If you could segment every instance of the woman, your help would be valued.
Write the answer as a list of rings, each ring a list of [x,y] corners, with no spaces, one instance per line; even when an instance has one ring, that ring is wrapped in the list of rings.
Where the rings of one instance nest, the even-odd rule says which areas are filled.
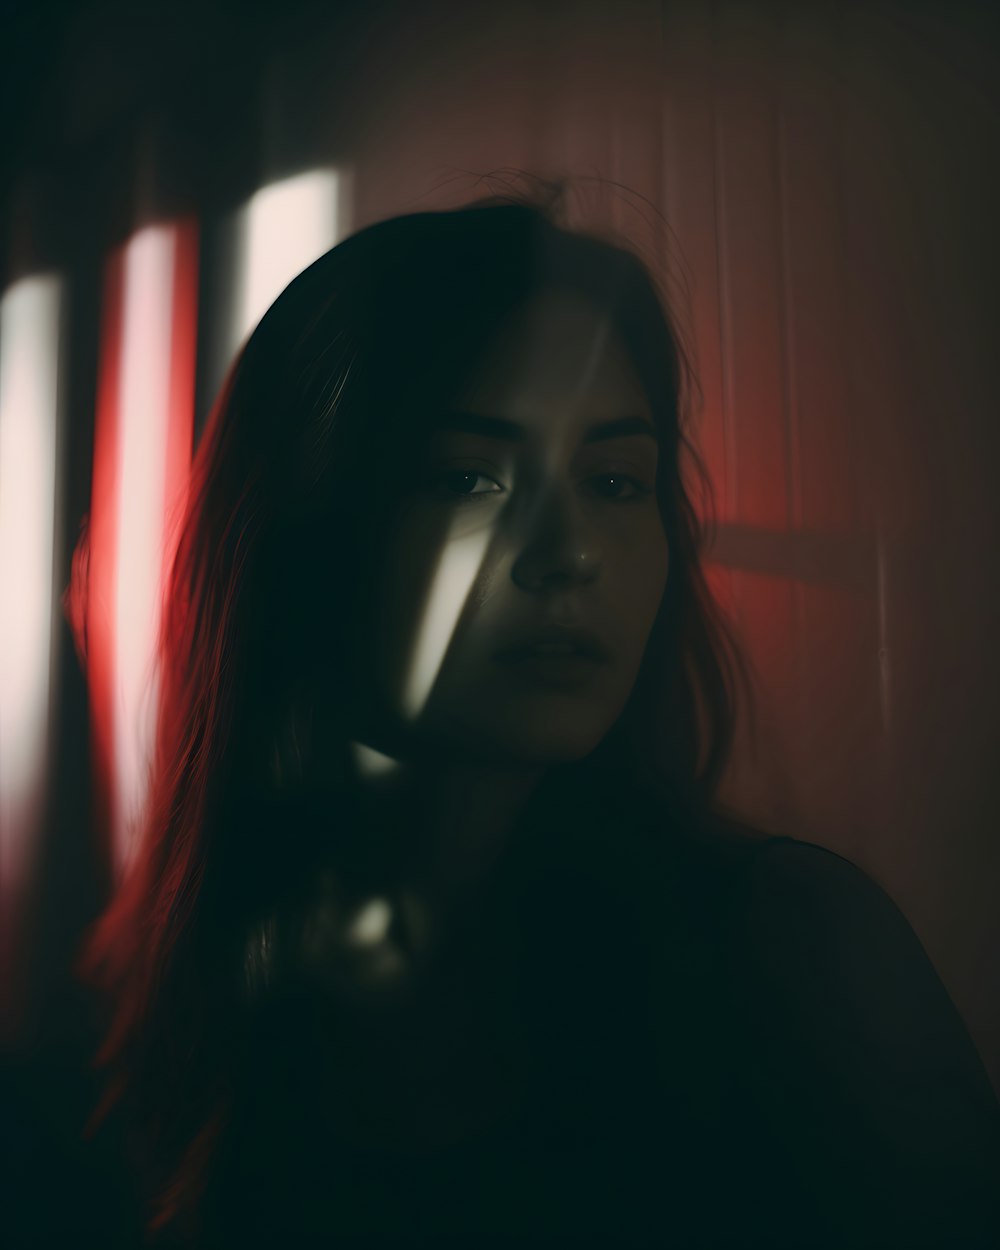
[[[713,793],[730,744],[736,660],[698,569],[699,528],[685,485],[684,358],[646,270],[628,251],[566,230],[535,206],[497,202],[385,221],[344,241],[297,278],[269,310],[235,365],[199,450],[163,628],[160,736],[140,860],[89,942],[88,969],[112,994],[113,1024],[103,1050],[150,1224],[167,1244],[246,1245],[257,1236],[481,1244],[588,1237],[614,1244],[978,1244],[989,1236],[999,1116],[979,1059],[916,939],[885,895],[856,868],[821,849],[740,829],[712,813]]]

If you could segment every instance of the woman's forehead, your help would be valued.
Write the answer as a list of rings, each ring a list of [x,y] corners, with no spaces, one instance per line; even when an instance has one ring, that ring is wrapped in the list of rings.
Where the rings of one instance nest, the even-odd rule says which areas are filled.
[[[607,418],[649,414],[649,403],[627,349],[608,311],[587,297],[570,290],[546,289],[513,312],[495,335],[457,400],[457,408],[505,416],[527,427],[550,421],[556,413],[583,426]]]

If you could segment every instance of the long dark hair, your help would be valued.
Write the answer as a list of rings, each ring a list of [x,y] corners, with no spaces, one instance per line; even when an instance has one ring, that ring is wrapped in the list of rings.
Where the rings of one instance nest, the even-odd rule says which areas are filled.
[[[686,401],[693,391],[687,361],[653,278],[634,253],[612,242],[564,229],[551,207],[491,201],[456,210],[415,214],[372,225],[331,250],[296,278],[270,308],[234,363],[196,454],[188,506],[164,606],[160,656],[160,713],[152,781],[137,861],[86,944],[85,973],[111,995],[112,1025],[99,1058],[115,1071],[147,1155],[157,1222],[171,1221],[194,1197],[225,1115],[244,937],[307,866],[337,820],[350,821],[350,771],[344,709],[384,519],[420,429],[414,413],[458,390],[501,320],[543,286],[571,287],[604,308],[634,361],[662,439],[657,493],[671,557],[667,585],[635,690],[619,722],[594,754],[594,763],[659,789],[668,802],[704,808],[711,802],[734,737],[734,694],[742,669],[735,647],[706,587],[699,558],[705,530],[692,502],[694,486],[709,500],[708,478],[687,433]]]

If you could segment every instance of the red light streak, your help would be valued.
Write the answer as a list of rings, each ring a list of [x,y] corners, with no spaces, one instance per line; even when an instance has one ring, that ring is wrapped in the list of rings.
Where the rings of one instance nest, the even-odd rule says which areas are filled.
[[[129,860],[135,826],[145,798],[157,706],[156,645],[163,588],[176,540],[176,526],[184,505],[192,440],[197,301],[197,225],[191,221],[144,229],[109,257],[106,270],[93,477],[87,610],[87,669],[90,692],[99,828],[111,834],[107,853],[117,874]]]

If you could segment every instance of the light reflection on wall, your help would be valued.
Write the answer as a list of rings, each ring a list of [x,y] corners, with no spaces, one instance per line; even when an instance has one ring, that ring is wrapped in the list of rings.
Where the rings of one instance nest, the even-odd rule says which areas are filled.
[[[239,267],[230,321],[230,349],[234,352],[256,325],[267,309],[288,282],[338,241],[340,226],[338,208],[338,175],[335,171],[314,170],[264,186],[253,195],[237,218]]]
[[[120,444],[120,469],[117,507],[118,559],[114,623],[117,642],[114,677],[116,814],[123,828],[131,825],[141,807],[155,724],[157,693],[153,666],[159,603],[164,504],[163,466],[166,456],[175,236],[169,228],[160,227],[144,230],[131,240],[125,258]]]
[[[55,564],[54,541],[60,413],[60,324],[64,290],[59,276],[48,274],[25,278],[9,288],[0,301],[0,586],[3,592],[0,613],[0,910],[7,928],[30,869],[30,858],[41,818],[49,751],[50,692],[54,681],[53,621]]]
[[[157,714],[156,650],[163,588],[186,490],[192,435],[197,273],[197,228],[192,222],[150,226],[133,236],[108,263],[92,494],[90,590],[88,608],[88,668],[99,782],[105,794],[114,868],[119,874],[128,862],[147,790]]]

